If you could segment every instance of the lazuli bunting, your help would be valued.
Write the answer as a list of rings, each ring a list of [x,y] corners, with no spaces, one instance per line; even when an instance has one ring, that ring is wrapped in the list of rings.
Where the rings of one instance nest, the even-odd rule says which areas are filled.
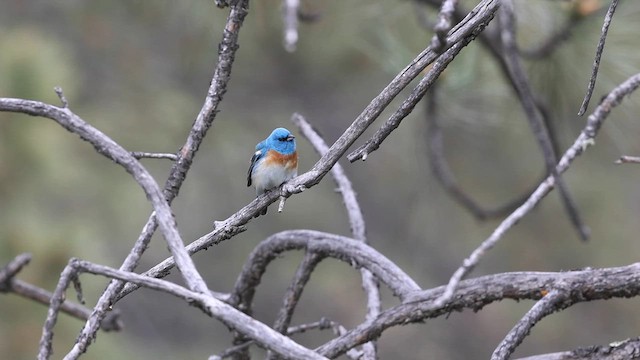
[[[254,154],[252,158],[247,177],[247,186],[255,185],[257,197],[267,191],[277,187],[296,176],[297,176],[298,156],[297,157],[295,137],[285,128],[275,128],[267,138],[256,145]],[[264,208],[260,214],[265,215],[268,208]]]

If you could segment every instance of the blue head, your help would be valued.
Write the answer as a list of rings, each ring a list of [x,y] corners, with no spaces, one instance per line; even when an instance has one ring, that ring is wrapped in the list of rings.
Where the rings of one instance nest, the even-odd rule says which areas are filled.
[[[296,151],[296,147],[295,138],[287,129],[283,128],[275,128],[272,132],[268,138],[264,142],[266,149],[273,149],[283,154],[290,154]]]

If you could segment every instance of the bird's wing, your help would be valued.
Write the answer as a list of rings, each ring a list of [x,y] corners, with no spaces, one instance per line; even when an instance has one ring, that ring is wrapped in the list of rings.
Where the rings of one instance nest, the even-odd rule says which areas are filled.
[[[247,175],[247,186],[251,186],[252,182],[251,177],[253,170],[257,163],[264,155],[265,151],[257,148],[260,144],[259,143],[256,147],[257,151],[254,153],[251,159],[250,166]]]

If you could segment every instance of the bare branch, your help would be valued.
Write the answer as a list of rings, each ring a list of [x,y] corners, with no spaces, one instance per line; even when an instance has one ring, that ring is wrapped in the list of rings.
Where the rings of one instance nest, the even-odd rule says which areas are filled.
[[[131,152],[131,155],[137,159],[149,158],[152,159],[168,159],[174,161],[178,160],[178,156],[176,154],[166,153],[160,153],[140,152]]]
[[[527,116],[532,131],[542,151],[544,157],[547,170],[553,177],[570,220],[582,240],[586,241],[589,236],[589,230],[582,221],[574,201],[569,192],[567,185],[556,170],[557,156],[553,148],[550,136],[541,112],[538,110],[534,95],[519,56],[515,39],[515,18],[513,0],[503,0],[499,18],[501,27],[501,36],[503,47],[503,56],[509,76],[517,93],[522,106]]]
[[[533,327],[544,317],[554,312],[572,305],[570,302],[565,302],[568,295],[562,288],[556,288],[547,294],[533,306],[521,320],[508,333],[495,350],[491,358],[493,360],[506,360],[514,352],[516,348],[530,332]]]
[[[465,309],[476,311],[493,302],[505,299],[522,300],[526,299],[537,300],[542,298],[547,289],[554,289],[560,286],[566,290],[571,301],[575,303],[614,298],[628,298],[640,295],[640,262],[623,267],[562,272],[521,272],[497,274],[461,281],[456,296],[449,302],[441,306],[438,301],[448,289],[444,286],[413,293],[401,304],[385,310],[375,320],[365,322],[338,338],[332,340],[315,350],[331,359],[358,345],[378,337],[389,327],[422,321]]]
[[[552,353],[532,356],[524,358],[520,358],[517,360],[615,360],[634,359],[640,351],[640,338],[637,337],[621,341],[614,342],[607,345],[591,346],[563,352]]]
[[[605,17],[601,32],[601,36],[598,43],[592,69],[592,73],[588,85],[586,93],[578,114],[580,116],[585,114],[594,90],[601,58],[603,52],[607,34],[614,13],[618,4],[618,0],[612,0]]]
[[[503,234],[512,227],[535,207],[553,188],[555,181],[553,176],[549,176],[539,185],[526,202],[508,216],[479,247],[475,249],[469,257],[464,260],[462,266],[458,268],[449,281],[446,291],[437,303],[441,305],[451,300],[458,283],[466,275],[477,265],[484,254],[494,246],[501,239]],[[588,146],[592,144],[602,124],[614,107],[620,104],[623,98],[634,91],[640,84],[640,74],[636,74],[612,90],[588,118],[586,126],[570,148],[566,151],[556,167],[558,174],[566,171],[573,161],[586,150]]]

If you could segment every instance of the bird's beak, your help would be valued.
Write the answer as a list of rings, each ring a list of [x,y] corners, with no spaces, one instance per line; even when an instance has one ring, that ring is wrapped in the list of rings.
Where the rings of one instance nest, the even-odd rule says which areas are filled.
[[[287,141],[291,141],[295,139],[295,136],[291,135],[288,135],[286,138]]]

